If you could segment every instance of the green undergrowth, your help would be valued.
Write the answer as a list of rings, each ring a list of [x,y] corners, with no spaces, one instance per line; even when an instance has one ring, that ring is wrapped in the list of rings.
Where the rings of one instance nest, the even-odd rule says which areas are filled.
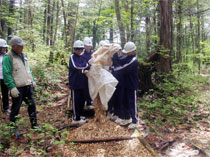
[[[182,124],[187,122],[190,116],[194,113],[198,111],[198,98],[200,94],[201,87],[210,85],[209,78],[206,78],[199,75],[195,75],[191,73],[187,70],[174,70],[174,71],[169,79],[165,79],[160,83],[156,83],[156,89],[151,90],[142,97],[139,101],[139,110],[141,113],[141,118],[151,126],[151,128],[167,129],[168,127],[175,126]]]
[[[14,136],[10,132],[11,128],[7,125],[3,123],[4,124],[0,124],[0,140],[1,138],[0,145],[0,156],[2,155],[19,156],[19,155],[23,156],[24,152],[31,152],[30,153],[31,155],[36,156],[45,156],[49,153],[53,151],[53,153],[59,155],[57,156],[61,156],[59,148],[61,148],[65,145],[68,144],[69,146],[70,147],[74,147],[72,143],[67,143],[67,136],[69,133],[69,131],[60,131],[54,127],[50,124],[45,124],[41,126],[41,132],[36,134],[36,130],[31,130],[28,132],[23,134],[20,141],[18,140],[20,143],[15,142],[14,140]],[[20,119],[19,124],[19,128],[24,127],[24,123],[23,125]],[[22,118],[22,122],[26,119]]]
[[[68,69],[66,64],[62,64],[62,59],[58,56],[58,52],[57,51],[53,52],[54,54],[54,58],[53,60],[49,60],[49,50],[45,49],[41,50],[40,49],[32,53],[28,53],[28,55],[30,59],[31,66],[34,79],[37,85],[35,90],[34,91],[34,95],[36,99],[36,101],[40,104],[49,105],[49,106],[54,104],[54,98],[52,98],[58,94],[54,93],[60,90],[59,85],[60,83],[64,83],[68,82]],[[66,63],[68,59],[70,55],[71,54],[65,54],[65,56],[66,62],[65,60]],[[59,54],[63,56],[64,52],[60,52]],[[42,106],[38,106],[38,108],[42,109]]]

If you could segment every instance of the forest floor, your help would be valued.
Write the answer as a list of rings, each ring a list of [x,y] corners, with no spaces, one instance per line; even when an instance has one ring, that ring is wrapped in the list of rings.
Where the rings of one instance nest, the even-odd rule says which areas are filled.
[[[135,130],[129,130],[125,127],[122,127],[110,121],[104,120],[101,125],[92,118],[88,118],[88,123],[80,127],[71,126],[71,119],[66,114],[68,98],[68,89],[66,83],[59,83],[57,88],[52,91],[48,90],[47,92],[52,92],[52,98],[50,97],[44,98],[51,101],[42,101],[36,98],[37,108],[37,113],[39,124],[43,130],[42,133],[36,133],[30,130],[30,125],[27,113],[27,109],[25,106],[21,108],[20,116],[25,118],[19,123],[19,130],[22,135],[19,139],[13,136],[9,140],[2,138],[0,142],[6,149],[3,151],[0,150],[0,156],[44,156],[42,155],[51,156],[83,156],[81,157],[90,156],[131,156],[135,157],[137,156],[142,157],[153,156],[149,148],[138,139],[136,133],[132,139],[126,138],[134,134]],[[188,157],[193,156],[197,157],[210,156],[210,110],[209,106],[210,102],[210,85],[198,88],[201,93],[198,103],[199,113],[192,113],[189,117],[187,123],[174,127],[169,128],[165,130],[158,129],[158,133],[148,131],[150,127],[139,117],[140,124],[136,129],[141,135],[160,156],[167,157]],[[71,142],[77,137],[81,140],[99,139],[106,140],[106,142],[92,143],[75,143]],[[0,117],[0,122],[8,124],[9,115],[3,114]],[[116,139],[112,141],[108,141],[107,139]],[[125,141],[121,139],[125,137]]]
[[[163,137],[160,137],[162,138],[156,136],[156,140],[150,143],[157,152],[159,152],[160,156],[165,157],[206,157],[210,157],[210,85],[206,86],[204,86],[199,88],[200,94],[201,95],[198,99],[198,104],[197,105],[199,109],[198,110],[199,112],[189,115],[188,118],[187,123],[178,126],[178,127],[171,128],[170,127],[169,132],[162,132]]]

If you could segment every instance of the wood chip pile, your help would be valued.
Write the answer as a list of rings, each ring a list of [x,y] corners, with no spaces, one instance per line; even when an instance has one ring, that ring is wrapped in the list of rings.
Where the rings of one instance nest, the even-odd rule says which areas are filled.
[[[89,156],[87,157],[94,156],[118,156],[141,157],[148,157],[152,156],[148,150],[142,145],[138,139],[139,138],[132,138],[134,139],[127,140],[107,142],[93,143],[78,143],[74,145],[76,147],[72,147],[71,151],[69,153],[69,147],[63,147],[61,151],[62,151],[64,156],[84,156],[82,157]],[[94,102],[95,111],[95,115],[94,119],[89,120],[87,123],[71,131],[69,135],[68,136],[69,142],[72,141],[78,140],[93,141],[99,139],[103,139],[106,141],[107,139],[111,139],[127,137],[131,137],[133,131],[129,131],[126,127],[122,127],[111,121],[106,118],[105,113],[101,108],[101,105],[99,97],[96,98]]]

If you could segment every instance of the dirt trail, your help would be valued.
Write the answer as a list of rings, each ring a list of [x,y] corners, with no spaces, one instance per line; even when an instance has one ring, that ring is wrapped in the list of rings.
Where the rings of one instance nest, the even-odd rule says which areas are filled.
[[[209,109],[210,101],[210,85],[203,87],[200,89],[201,95],[199,99],[199,104],[197,104],[199,108],[198,111],[200,111],[199,113],[195,113],[193,117],[190,118],[188,123],[184,126],[180,126],[179,129],[176,134],[179,135],[179,139],[174,142],[167,150],[162,152],[160,155],[162,157],[210,157],[210,107]]]

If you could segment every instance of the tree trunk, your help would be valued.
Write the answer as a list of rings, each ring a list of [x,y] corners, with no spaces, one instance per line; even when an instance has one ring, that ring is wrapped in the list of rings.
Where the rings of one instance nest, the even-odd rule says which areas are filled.
[[[33,29],[33,11],[31,5],[32,4],[31,0],[29,2],[29,7],[28,12],[29,10],[28,14],[30,14],[28,16],[30,25],[30,29],[32,38],[30,39],[31,49],[32,47],[32,52],[36,51],[35,50],[35,46],[34,42],[33,33],[34,32]]]
[[[76,26],[78,18],[79,0],[76,2],[78,3],[69,2],[68,5],[70,11],[69,11],[67,15],[68,15],[67,20],[68,24],[67,25],[67,35],[69,40],[68,47],[69,51],[72,51],[69,49],[73,47],[73,42],[74,44],[75,38]]]
[[[198,11],[197,16],[197,41],[196,39],[197,43],[197,47],[198,51],[197,49],[197,54],[200,54],[200,17],[199,10],[200,12],[199,4],[199,0],[197,0],[197,13]],[[200,57],[197,57],[198,63],[198,67],[199,73],[200,75],[201,66]]]
[[[50,24],[51,22],[50,27],[50,45],[53,46],[54,45],[54,41],[53,38],[54,40],[53,36],[53,32],[54,24],[53,25],[54,18],[55,4],[55,0],[53,2],[53,7],[51,13],[50,17],[51,15]]]
[[[177,5],[178,5],[177,8],[178,19],[177,17],[178,21],[177,24],[177,54],[176,58],[178,62],[182,62],[182,56],[181,52],[182,48],[182,10],[183,0],[178,0]]]
[[[115,8],[118,24],[118,25],[120,32],[121,45],[124,46],[125,42],[126,42],[125,37],[125,31],[123,23],[121,17],[120,8],[119,4],[119,0],[115,0]]]
[[[14,14],[15,0],[10,0],[9,12],[12,17]],[[12,25],[13,24],[9,23],[8,28],[8,39],[11,39],[11,36],[13,32]]]
[[[0,15],[0,33],[1,38],[6,38],[6,37],[8,33],[8,29],[6,24],[6,20],[3,18],[1,18],[2,17],[3,17],[2,13],[4,12],[1,12]],[[0,8],[0,9],[4,10],[4,6],[7,6],[8,4],[7,0],[6,2],[4,1],[0,1],[0,5],[1,3]]]
[[[64,26],[64,35],[65,43],[65,47],[69,46],[68,45],[67,31],[67,22],[65,9],[64,2],[64,0],[61,0],[61,2],[63,10]]]
[[[160,26],[160,20],[159,22],[160,12],[160,7],[159,6],[160,4],[159,3],[155,6],[153,7],[157,7],[156,8],[154,12],[153,19],[154,31],[154,35],[157,36],[159,35],[158,31]],[[159,48],[158,46],[159,46],[158,40],[156,37],[154,42],[155,44],[155,52],[157,52]]]
[[[55,30],[53,42],[55,45],[57,37],[58,24],[60,11],[60,5],[58,0],[57,2],[57,8],[56,12],[57,10],[56,15],[56,19]]]
[[[22,0],[20,0],[19,3],[20,6],[19,11],[20,15],[19,16],[19,22],[22,23],[23,18],[22,20],[23,16],[23,4]]]
[[[152,74],[154,71],[151,66],[150,64],[139,63],[138,69],[139,81],[140,79],[139,83],[139,87],[140,91],[138,94],[140,96],[142,96],[144,93],[149,91],[149,90],[154,88],[154,86],[152,82]]]
[[[191,40],[192,46],[193,54],[195,54],[195,48],[194,43],[195,43],[194,39],[194,35],[193,26],[191,15],[190,16],[190,28]]]
[[[134,0],[131,0],[131,41],[134,41],[135,32],[134,27],[134,7],[135,3],[134,5]]]
[[[126,40],[126,41],[130,41],[131,35],[130,24],[129,26],[127,23],[125,32]],[[125,5],[124,3],[125,12],[129,12],[130,11],[128,1],[126,1]],[[121,18],[121,20],[122,20],[122,19]]]
[[[2,15],[1,13],[0,16],[1,14],[0,19],[0,37],[4,38],[3,37],[3,33],[2,24],[2,17],[1,19]],[[2,1],[0,0],[0,11],[2,8]]]
[[[150,17],[147,16],[145,19],[146,31],[146,52],[149,57],[150,53]]]
[[[48,2],[47,9],[48,7],[47,12],[47,29],[46,40],[46,44],[49,45],[50,45],[50,35],[51,25],[50,27],[51,23],[51,5],[50,0],[48,0]]]
[[[101,10],[102,4],[103,1],[101,0],[99,4],[98,16],[97,19],[96,18],[93,22],[92,35],[93,33],[93,49],[95,49],[96,45],[96,41],[98,41],[97,37],[98,25],[97,23],[101,14]]]
[[[97,27],[96,20],[94,20],[93,23],[92,34],[93,32],[92,36],[93,34],[93,49],[95,49],[96,45],[97,34],[96,36],[97,32]]]
[[[206,39],[205,34],[205,30],[204,23],[205,23],[204,19],[205,21],[204,16],[202,16],[201,19],[201,27],[202,31],[200,32],[202,32],[201,39],[203,43]],[[203,46],[202,48],[204,48]]]
[[[160,43],[160,55],[159,62],[156,67],[159,72],[168,73],[170,73],[171,69],[171,56],[173,48],[173,31],[172,27],[173,23],[172,18],[172,0],[161,0],[159,1],[160,5]]]
[[[47,11],[45,7],[44,11],[44,15],[43,28],[43,41],[47,40],[46,39],[46,35],[45,37],[46,33],[46,27],[47,19],[46,21],[47,17]]]
[[[75,40],[76,36],[76,27],[78,19],[79,12],[79,8],[80,0],[78,0],[76,6],[76,15],[74,16],[76,16],[74,20],[74,24],[72,30],[73,28],[72,35],[71,33],[72,38],[71,47],[73,47],[73,44]]]
[[[114,34],[113,29],[113,23],[111,23],[110,28],[110,42],[113,43],[113,38]]]

